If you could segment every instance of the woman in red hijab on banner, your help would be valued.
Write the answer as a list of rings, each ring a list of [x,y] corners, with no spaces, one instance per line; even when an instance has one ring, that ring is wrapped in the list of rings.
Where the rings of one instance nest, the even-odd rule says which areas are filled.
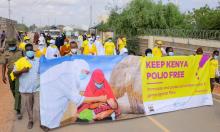
[[[107,97],[107,102],[105,103],[98,103],[86,104],[82,104],[78,109],[78,113],[79,113],[87,109],[92,110],[93,110],[94,118],[94,120],[100,120],[104,119],[108,117],[112,117],[113,119],[112,115],[115,115],[116,117],[120,114],[117,101],[111,89],[109,84],[105,78],[104,73],[99,69],[95,69],[93,73],[90,80],[85,92],[84,91],[84,96],[87,97],[108,96]]]

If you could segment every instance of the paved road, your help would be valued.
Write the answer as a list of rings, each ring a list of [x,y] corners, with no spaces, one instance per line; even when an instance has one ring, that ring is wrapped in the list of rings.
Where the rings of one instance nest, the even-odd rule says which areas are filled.
[[[128,132],[163,132],[170,132],[168,131],[177,132],[220,132],[220,100],[214,100],[214,106],[207,106],[198,108],[190,109],[174,112],[162,114],[146,117],[129,120],[110,123],[103,123],[87,125],[72,125],[62,128],[54,130],[52,131],[55,132],[71,132],[75,131],[82,132],[123,132],[123,131]],[[39,124],[35,124],[34,129],[30,130],[27,130],[26,127],[27,122],[27,118],[26,118],[21,121],[15,121],[14,127],[13,128],[13,132],[41,132],[43,131],[39,128]]]

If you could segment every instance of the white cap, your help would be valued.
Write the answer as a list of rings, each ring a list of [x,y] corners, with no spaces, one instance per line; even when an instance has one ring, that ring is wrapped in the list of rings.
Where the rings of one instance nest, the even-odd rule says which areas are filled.
[[[122,55],[128,53],[128,49],[127,48],[123,48],[122,50],[121,48],[120,55]]]
[[[55,44],[55,40],[51,39],[53,40],[50,40],[50,44]]]
[[[45,44],[42,40],[41,42],[40,40],[39,45],[44,45]]]
[[[100,38],[100,36],[96,36],[96,38]]]

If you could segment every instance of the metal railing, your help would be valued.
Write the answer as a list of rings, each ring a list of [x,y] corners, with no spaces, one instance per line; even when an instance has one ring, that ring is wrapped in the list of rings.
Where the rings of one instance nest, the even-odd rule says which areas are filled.
[[[161,36],[173,37],[188,38],[200,39],[215,40],[220,40],[220,30],[193,30],[177,29],[147,29],[143,31],[139,31],[139,34],[144,35]]]

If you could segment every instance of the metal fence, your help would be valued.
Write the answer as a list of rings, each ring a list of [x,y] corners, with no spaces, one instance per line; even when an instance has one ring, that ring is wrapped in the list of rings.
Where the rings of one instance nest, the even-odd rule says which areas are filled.
[[[138,32],[143,35],[161,36],[177,37],[184,38],[188,38],[201,39],[216,40],[220,40],[220,30],[193,30],[177,29],[147,29],[143,32]]]

